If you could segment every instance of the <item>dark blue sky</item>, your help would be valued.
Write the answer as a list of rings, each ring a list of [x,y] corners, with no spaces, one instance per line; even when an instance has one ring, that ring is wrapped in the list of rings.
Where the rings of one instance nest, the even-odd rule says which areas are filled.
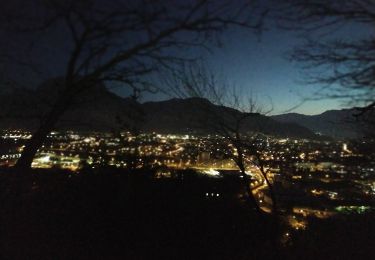
[[[287,60],[287,53],[294,47],[303,43],[304,41],[300,33],[278,29],[276,25],[270,25],[268,30],[262,33],[261,37],[256,37],[249,31],[237,29],[233,29],[223,34],[222,42],[224,44],[222,48],[213,48],[211,53],[203,52],[207,65],[211,70],[224,76],[229,82],[235,84],[240,94],[256,96],[257,102],[267,109],[273,106],[272,114],[279,114],[287,112],[294,112],[312,115],[313,114],[318,114],[331,109],[340,109],[348,107],[346,100],[338,100],[328,99],[303,101],[306,99],[312,99],[322,86],[320,85],[308,85],[305,83],[307,71],[303,70],[301,64]],[[333,32],[332,36],[348,40],[355,40],[369,34],[369,28],[364,28],[353,25],[348,25],[338,30]],[[170,98],[161,94],[145,94],[142,101],[157,100],[162,100]],[[114,91],[121,95],[126,95],[126,91],[120,89]],[[310,35],[315,38],[323,36],[321,34]]]
[[[250,94],[256,97],[258,102],[269,108],[271,99],[273,106],[272,114],[284,113],[299,104],[305,98],[311,98],[321,86],[314,86],[303,84],[304,73],[301,69],[301,64],[293,63],[286,59],[286,53],[295,46],[301,44],[302,40],[298,37],[299,33],[277,29],[277,24],[267,24],[268,30],[263,32],[262,37],[257,37],[248,30],[232,29],[223,33],[222,38],[223,48],[212,48],[212,53],[202,52],[204,56],[209,69],[224,76],[228,82],[233,83],[238,87],[240,93],[245,95]],[[47,61],[43,63],[46,70],[51,70],[50,76],[59,76],[65,68],[66,54],[69,50],[64,33],[57,31],[52,37],[54,43],[63,43],[58,50],[49,38],[45,43],[45,47],[33,52],[37,58],[42,57]],[[339,109],[345,107],[345,101],[326,99],[317,101],[306,101],[292,111],[305,114],[317,114],[329,109]],[[369,29],[352,25],[348,25],[333,34],[337,36],[348,40],[357,39],[369,33]],[[160,94],[145,94],[142,101],[159,100],[171,98]],[[19,53],[21,48],[15,48],[14,43],[22,44],[22,40],[16,38],[8,48]],[[113,91],[125,97],[129,92],[120,88]],[[27,82],[31,82],[29,75],[23,77],[17,69],[16,76],[27,78]],[[322,36],[317,34],[309,36],[316,39]],[[52,49],[47,51],[48,47]]]
[[[287,53],[294,47],[303,43],[300,33],[278,29],[277,26],[270,26],[277,29],[270,29],[262,33],[261,37],[257,38],[250,32],[238,29],[225,33],[223,39],[224,46],[221,48],[215,48],[212,53],[206,53],[205,56],[210,69],[224,75],[228,81],[234,83],[242,94],[255,96],[260,104],[263,104],[266,110],[270,107],[271,99],[273,108],[271,114],[279,114],[287,112],[294,112],[312,115],[313,114],[318,114],[330,109],[341,109],[347,107],[346,100],[334,100],[330,99],[303,101],[306,99],[313,98],[315,94],[323,86],[317,85],[308,85],[305,83],[306,75],[302,68],[301,64],[287,60]],[[368,29],[352,25],[349,25],[335,32],[334,35],[344,39],[353,40],[368,34]],[[146,94],[144,100],[161,100],[169,98],[159,94],[150,96]],[[313,37],[322,37],[319,33]]]
[[[298,38],[296,33],[278,30],[271,30],[263,33],[262,37],[258,40],[250,35],[239,32],[233,32],[232,35],[226,38],[226,46],[222,51],[210,56],[211,64],[219,70],[223,70],[228,79],[235,82],[244,94],[250,92],[258,98],[259,102],[263,103],[267,106],[270,97],[274,106],[273,114],[277,114],[282,113],[301,103],[305,97],[311,97],[316,88],[306,85],[302,82],[304,77],[300,64],[293,63],[287,59],[287,52],[296,45],[301,44],[301,39]],[[306,114],[315,114],[320,113],[326,110],[340,107],[340,102],[332,100],[321,100],[323,101],[305,102],[293,111]]]

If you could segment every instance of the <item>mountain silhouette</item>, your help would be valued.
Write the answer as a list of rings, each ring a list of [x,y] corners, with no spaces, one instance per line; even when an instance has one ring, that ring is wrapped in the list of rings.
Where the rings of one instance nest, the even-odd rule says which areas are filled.
[[[163,133],[189,133],[193,132],[200,133],[215,133],[215,127],[217,120],[223,122],[227,125],[235,125],[235,118],[239,118],[242,112],[229,107],[221,106],[213,104],[206,99],[200,98],[188,98],[186,99],[173,99],[165,101],[153,102],[147,102],[142,104],[146,117],[145,123],[143,128],[147,131],[153,131]],[[309,130],[294,123],[281,123],[276,121],[269,117],[257,113],[253,113],[243,122],[241,132],[263,132],[261,133],[277,136],[283,136],[309,138],[314,137],[314,134]]]
[[[274,120],[284,123],[295,123],[305,127],[309,129],[315,133],[336,138],[357,138],[361,137],[361,133],[358,124],[357,120],[353,115],[358,114],[358,110],[354,108],[353,109],[329,110],[317,115],[306,115],[295,113],[291,113],[279,115],[271,116]]]
[[[144,132],[150,132],[184,134],[190,133],[205,134],[216,132],[209,123],[219,115],[226,117],[219,119],[230,125],[236,123],[231,119],[243,115],[240,111],[228,107],[215,105],[206,99],[201,98],[171,99],[166,101],[139,103],[131,98],[122,98],[107,90],[104,84],[98,84],[86,90],[73,96],[70,107],[63,115],[56,127],[57,130],[100,131],[122,130],[136,128]],[[62,90],[61,78],[45,81],[36,90],[14,90],[10,93],[0,95],[0,128],[5,129],[14,128],[32,130],[36,128],[39,122],[48,112]],[[242,132],[259,132],[276,136],[291,137],[314,138],[315,136],[310,130],[293,122],[282,122],[260,114],[251,114],[243,123]]]

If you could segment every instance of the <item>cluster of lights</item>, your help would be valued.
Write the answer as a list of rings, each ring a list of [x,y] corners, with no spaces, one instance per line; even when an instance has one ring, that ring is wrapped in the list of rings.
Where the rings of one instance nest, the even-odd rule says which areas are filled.
[[[205,196],[208,197],[218,197],[221,195],[218,193],[206,193]]]

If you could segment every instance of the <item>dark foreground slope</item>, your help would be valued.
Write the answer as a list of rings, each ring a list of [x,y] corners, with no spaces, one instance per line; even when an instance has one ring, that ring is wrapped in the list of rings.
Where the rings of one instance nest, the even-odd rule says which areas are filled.
[[[294,232],[286,230],[293,238],[286,246],[277,247],[274,241],[279,238],[276,228],[268,217],[257,213],[246,203],[233,195],[241,191],[241,185],[237,178],[212,179],[197,177],[186,173],[184,179],[154,179],[149,177],[149,172],[136,172],[130,173],[108,169],[103,169],[98,172],[83,174],[47,170],[34,172],[33,188],[17,195],[8,188],[12,185],[1,186],[0,243],[0,259],[302,259],[370,259],[375,244],[373,216],[357,216],[340,219],[312,221],[307,231]],[[16,180],[10,181],[10,173],[1,171],[1,183],[22,184]],[[206,192],[222,194],[219,198],[205,196]]]
[[[170,179],[152,180],[138,171],[136,175],[112,172],[106,170],[105,174],[73,175],[62,173],[41,172],[35,179],[34,188],[20,197],[7,195],[7,200],[1,218],[0,249],[1,259],[219,259],[269,258],[273,256],[272,245],[272,229],[267,220],[255,214],[253,209],[242,202],[234,200],[230,195],[239,188],[238,180],[227,179],[225,183],[216,180],[184,178],[184,182]],[[222,194],[220,198],[207,198],[204,194],[208,191]]]

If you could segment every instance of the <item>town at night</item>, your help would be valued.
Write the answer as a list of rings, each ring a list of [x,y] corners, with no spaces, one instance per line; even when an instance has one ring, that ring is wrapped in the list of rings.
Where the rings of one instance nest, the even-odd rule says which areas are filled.
[[[0,15],[0,259],[365,259],[373,259],[375,252],[375,49],[374,44],[375,2],[366,0],[308,0],[259,1],[195,0],[184,1],[174,0],[107,0],[16,0],[3,2]]]

